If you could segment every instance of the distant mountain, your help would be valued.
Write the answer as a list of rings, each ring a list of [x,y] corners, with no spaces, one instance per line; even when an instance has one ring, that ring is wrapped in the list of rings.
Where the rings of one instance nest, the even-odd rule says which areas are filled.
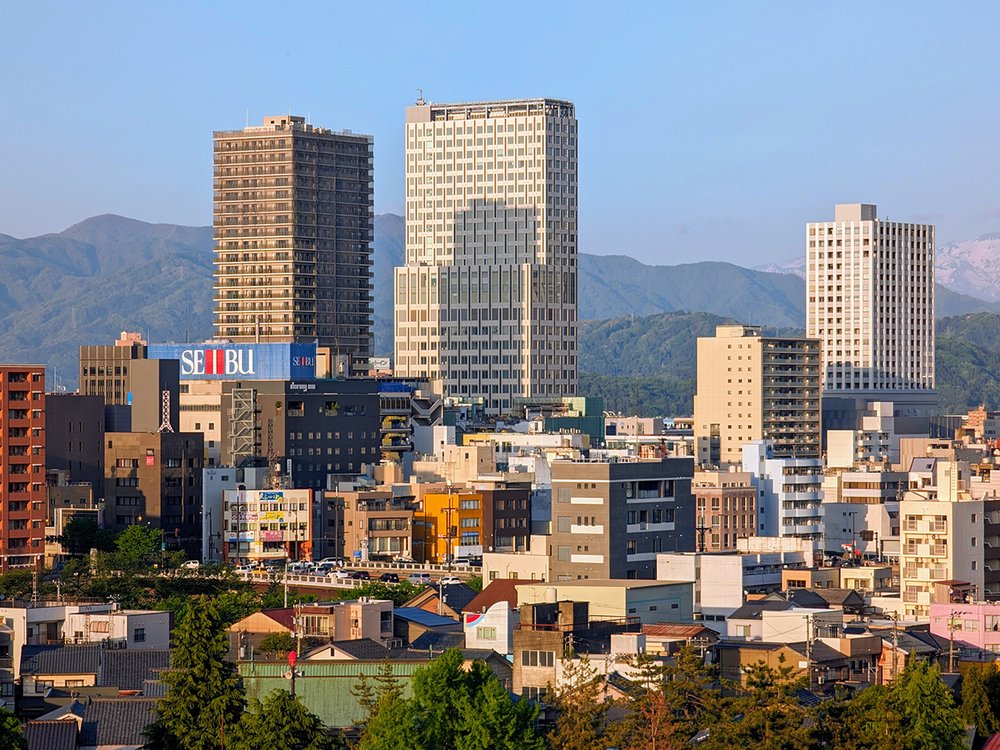
[[[725,318],[701,313],[680,314],[665,313],[644,317],[630,317],[580,323],[580,391],[589,395],[602,396],[608,409],[646,414],[692,414],[696,374],[696,337],[713,334],[715,325],[726,322]],[[937,323],[936,371],[942,412],[961,413],[981,403],[993,408],[1000,408],[1000,316],[989,312],[939,319]],[[790,328],[771,332],[782,336],[801,334]]]
[[[804,286],[801,280],[788,275],[764,273],[721,262],[703,262],[669,266],[649,266],[627,256],[603,256],[582,254],[580,258],[579,295],[580,303],[579,318],[587,320],[603,319],[626,314],[647,315],[660,312],[700,311],[737,319],[747,323],[777,326],[804,326]]]
[[[112,341],[121,330],[139,330],[155,341],[201,341],[212,336],[212,228],[147,223],[107,214],[82,222],[59,233],[20,240],[0,233],[0,260],[5,272],[0,279],[0,361],[44,360],[50,369],[50,386],[76,387],[78,346]],[[649,266],[629,257],[580,254],[580,319],[600,322],[582,327],[615,348],[599,355],[609,362],[635,362],[629,373],[650,372],[651,357],[683,359],[695,336],[712,331],[716,322],[731,320],[773,327],[804,328],[805,282],[794,274],[757,271],[725,263],[705,262],[668,266]],[[405,227],[403,217],[385,213],[375,218],[374,283],[375,351],[384,355],[392,352],[393,269],[404,261]],[[1000,311],[1000,302],[991,303],[938,287],[938,317]],[[655,320],[652,328],[625,326],[621,316],[646,316],[661,313],[673,314]],[[586,349],[580,353],[584,371],[589,368]]]
[[[987,233],[975,239],[948,243],[937,249],[935,261],[935,274],[937,283],[962,297],[979,302],[994,303],[1000,302],[1000,264],[996,263],[1000,255],[1000,233]],[[804,254],[787,260],[755,266],[754,270],[765,272],[790,274],[805,278],[806,264]],[[959,309],[951,312],[938,314],[950,315],[963,314]],[[989,309],[1000,310],[997,306],[990,305]]]
[[[1000,302],[1000,265],[997,261],[1000,256],[1000,233],[989,233],[972,240],[949,243],[938,249],[936,257],[936,280],[951,289],[963,291],[971,295],[992,302]]]

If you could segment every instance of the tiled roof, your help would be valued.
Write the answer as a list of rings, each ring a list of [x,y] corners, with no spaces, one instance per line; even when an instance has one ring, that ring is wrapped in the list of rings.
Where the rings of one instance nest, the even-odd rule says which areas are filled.
[[[23,646],[21,654],[21,674],[59,675],[78,674],[95,674],[99,673],[102,646],[98,644],[87,644],[85,645],[53,645]]]
[[[145,680],[142,688],[144,697],[159,698],[165,696],[167,688],[166,684],[159,680]]]
[[[465,634],[461,631],[446,632],[434,631],[426,631],[419,636],[412,642],[411,647],[420,650],[425,650],[432,649],[435,651],[441,651],[453,648],[464,648],[465,644]]]
[[[413,622],[426,627],[448,627],[453,628],[459,624],[455,620],[445,617],[417,608],[402,607],[394,609],[394,617],[408,622]]]
[[[141,690],[146,680],[158,678],[159,670],[170,667],[170,650],[115,649],[105,651],[102,656],[102,662],[98,685],[116,687],[122,690]]]
[[[792,589],[787,594],[787,599],[800,607],[819,609],[826,608],[828,603],[820,591],[808,589]]]
[[[331,642],[329,645],[357,659],[368,660],[386,659],[390,653],[385,647],[373,640],[368,638],[353,640],[342,640]]]
[[[686,639],[702,637],[707,638],[717,638],[718,634],[709,628],[699,625],[688,625],[661,623],[654,624],[642,624],[642,631],[646,636]]]
[[[74,750],[77,746],[78,725],[75,720],[68,719],[49,721],[30,721],[23,727],[23,735],[27,744],[28,750]]]
[[[810,652],[805,642],[790,643],[786,645],[791,649],[805,656],[808,650],[812,660],[820,664],[840,661],[844,661],[848,658],[843,653],[819,640],[814,640]]]
[[[739,619],[761,619],[761,614],[763,610],[772,611],[786,611],[794,608],[794,604],[790,602],[781,600],[777,601],[771,600],[756,600],[754,601],[749,601],[737,609],[729,616],[728,620]]]
[[[472,601],[479,595],[470,587],[464,583],[458,584],[450,584],[445,587],[445,602],[451,609],[458,613],[463,612],[471,601]]]
[[[1000,733],[990,736],[980,750],[1000,750]]]
[[[144,729],[155,720],[156,698],[128,698],[94,699],[86,708],[79,744],[83,746],[122,745],[142,746],[146,741],[143,735]]]
[[[267,609],[261,610],[261,613],[277,622],[283,626],[291,630],[294,628],[294,608],[277,608],[275,609]]]
[[[516,586],[526,584],[538,582],[514,579],[495,579],[486,586],[481,592],[468,602],[462,610],[464,612],[484,612],[491,606],[501,601],[506,601],[512,610],[517,607],[517,601]]]

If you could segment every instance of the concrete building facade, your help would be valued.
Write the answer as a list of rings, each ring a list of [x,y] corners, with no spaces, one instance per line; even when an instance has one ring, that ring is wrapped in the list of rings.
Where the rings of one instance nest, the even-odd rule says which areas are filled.
[[[656,555],[661,551],[695,551],[695,507],[691,487],[693,463],[690,459],[670,458],[661,460],[592,462],[559,460],[552,462],[552,527],[549,539],[550,581],[570,581],[580,579],[636,578],[651,579],[656,577]]]
[[[0,365],[0,435],[4,436],[0,455],[0,547],[0,570],[40,564],[44,553],[44,539],[47,509],[46,466],[46,413],[45,370],[43,365]]]
[[[775,456],[768,441],[755,441],[743,447],[743,470],[751,473],[758,491],[757,504],[757,535],[767,537],[796,537],[806,540],[819,549],[823,532],[823,486],[824,464],[821,458],[781,458]]]
[[[315,127],[298,115],[264,117],[262,125],[214,133],[215,336],[235,342],[317,342],[339,353],[356,357],[366,370],[372,351],[371,243],[373,238],[373,139],[369,136]]]
[[[764,439],[772,441],[775,456],[815,458],[820,455],[821,404],[820,393],[820,343],[812,338],[788,338],[764,337],[760,327],[739,325],[719,325],[715,337],[699,337],[697,341],[697,390],[694,400],[694,432],[699,464],[706,466],[732,466],[741,463],[743,444]]]
[[[577,383],[577,217],[578,147],[575,109],[572,103],[554,98],[442,105],[420,102],[406,110],[406,264],[395,272],[395,373],[404,377],[422,377],[441,382],[445,396],[481,401],[488,415],[509,411],[518,398],[558,398],[575,394]]]
[[[878,219],[875,204],[838,204],[833,221],[809,223],[806,228],[807,278],[807,336],[821,340],[823,357],[824,422],[828,429],[855,429],[868,401],[894,401],[898,431],[915,433],[936,410],[935,381],[934,274],[935,226]]]
[[[757,491],[748,472],[696,471],[692,486],[692,492],[696,501],[698,544],[698,552],[736,551],[738,538],[756,535],[756,507]]]

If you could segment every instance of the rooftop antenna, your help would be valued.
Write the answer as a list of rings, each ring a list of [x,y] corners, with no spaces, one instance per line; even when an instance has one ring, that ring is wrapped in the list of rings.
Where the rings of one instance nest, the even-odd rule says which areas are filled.
[[[423,94],[423,89],[418,87],[418,97],[416,103],[417,106],[422,106],[426,104]]]
[[[166,432],[170,434],[174,432],[170,419],[170,390],[163,390],[161,396],[161,408],[162,420],[157,432],[162,433]]]

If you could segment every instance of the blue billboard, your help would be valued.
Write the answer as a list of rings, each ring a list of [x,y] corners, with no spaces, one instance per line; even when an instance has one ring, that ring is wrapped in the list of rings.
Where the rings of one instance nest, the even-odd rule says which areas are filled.
[[[146,355],[152,359],[177,359],[180,364],[180,379],[185,380],[203,379],[215,380],[315,380],[316,354],[316,345],[312,343],[269,343],[237,344],[220,342],[197,344],[149,344]]]

